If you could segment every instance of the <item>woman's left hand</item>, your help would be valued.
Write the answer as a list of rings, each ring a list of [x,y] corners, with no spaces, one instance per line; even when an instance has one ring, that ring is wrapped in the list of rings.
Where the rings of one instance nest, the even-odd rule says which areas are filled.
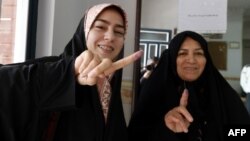
[[[191,114],[190,114],[186,108],[186,107],[188,103],[188,93],[187,89],[185,89],[182,94],[182,96],[180,100],[180,105],[174,108],[165,114],[164,121],[165,119],[165,125],[171,130],[176,133],[184,132],[186,133],[188,132],[188,128],[193,120],[193,118]]]

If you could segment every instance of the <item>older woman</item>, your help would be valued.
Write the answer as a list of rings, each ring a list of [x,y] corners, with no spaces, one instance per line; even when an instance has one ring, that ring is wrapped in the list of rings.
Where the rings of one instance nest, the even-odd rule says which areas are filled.
[[[212,141],[224,141],[224,130],[226,126],[235,125],[250,124],[250,118],[244,105],[236,91],[231,87],[218,71],[213,64],[209,54],[206,40],[200,35],[191,31],[185,31],[176,35],[171,42],[168,50],[164,51],[155,70],[151,75],[141,91],[139,101],[136,106],[129,125],[130,140],[157,141],[193,141],[197,140]]]

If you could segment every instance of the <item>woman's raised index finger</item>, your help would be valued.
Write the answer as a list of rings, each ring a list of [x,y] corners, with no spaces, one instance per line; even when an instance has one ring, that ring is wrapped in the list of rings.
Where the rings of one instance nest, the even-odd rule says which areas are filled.
[[[184,90],[181,97],[180,102],[180,106],[182,106],[186,107],[188,104],[188,95],[189,97],[188,91],[189,90],[185,89]]]
[[[144,51],[140,50],[128,56],[113,63],[111,67],[104,72],[105,75],[108,75],[119,69],[120,69],[132,63],[137,60],[142,56],[143,52]]]

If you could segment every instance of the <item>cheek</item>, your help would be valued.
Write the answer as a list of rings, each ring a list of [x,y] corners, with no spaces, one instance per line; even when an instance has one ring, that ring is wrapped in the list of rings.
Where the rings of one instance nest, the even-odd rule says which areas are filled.
[[[92,34],[89,34],[87,39],[86,40],[86,44],[88,48],[91,48],[93,46],[95,38],[94,37],[94,36],[90,35]]]
[[[121,39],[118,39],[116,43],[119,48],[122,48],[124,44],[125,41],[124,38],[119,38]]]
[[[90,45],[94,45],[96,41],[97,42],[100,38],[101,40],[102,35],[100,34],[95,33],[94,31],[90,31],[86,40],[87,43],[85,44]]]
[[[119,53],[121,50],[124,46],[124,40],[117,40],[116,44],[115,47],[116,45],[116,49]]]
[[[206,63],[206,59],[201,59],[200,63],[199,61],[200,66],[199,64],[201,73],[204,71]]]
[[[86,41],[87,49],[88,47],[88,50],[91,45],[91,40],[92,42],[91,38],[88,38]]]
[[[176,70],[178,75],[181,76],[182,74],[182,70],[181,66],[182,62],[180,59],[177,59],[176,62]]]

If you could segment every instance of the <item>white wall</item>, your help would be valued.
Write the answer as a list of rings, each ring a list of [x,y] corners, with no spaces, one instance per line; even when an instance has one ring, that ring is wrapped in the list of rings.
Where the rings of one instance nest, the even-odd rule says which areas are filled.
[[[62,53],[64,48],[73,36],[78,25],[78,24],[80,21],[84,11],[87,7],[86,8],[87,5],[83,3],[86,1],[78,0],[55,0],[54,21],[54,26],[53,30],[54,36],[53,34],[52,51],[52,55],[58,55]]]
[[[37,29],[36,54],[35,56],[38,58],[39,57],[47,56],[52,54],[52,43],[53,39],[54,15],[54,10],[55,0],[42,0],[44,1],[39,1],[37,25]]]
[[[231,15],[229,16],[228,17],[228,24],[227,22],[228,28],[226,34],[223,35],[223,41],[227,41],[229,46],[230,41],[231,42],[239,42],[240,48],[236,49],[232,49],[228,47],[227,58],[227,70],[225,71],[220,71],[222,72],[224,76],[238,77],[239,78],[242,65],[242,40],[243,22],[243,10],[241,9],[232,9],[228,11],[228,15]]]
[[[238,93],[241,93],[241,89],[239,80],[242,67],[242,51],[243,27],[243,10],[241,9],[229,9],[228,12],[228,22],[228,26],[226,34],[223,35],[223,41],[224,41],[228,42],[227,55],[227,70],[225,71],[220,71],[224,77],[229,78],[238,78],[236,79],[229,79],[228,81]],[[235,49],[229,48],[229,43],[232,42],[238,42],[240,46],[238,49]]]
[[[174,28],[177,28],[178,22],[178,4],[179,4],[178,0],[156,0],[157,2],[150,0],[142,0],[142,9],[141,14],[142,12],[141,21],[141,27],[144,28],[166,29],[174,30]]]
[[[250,64],[250,56],[249,58],[250,50],[250,28],[249,24],[250,26],[250,17],[249,15],[245,15],[243,27],[244,31],[243,29],[243,40],[244,38],[243,47],[243,65]]]

